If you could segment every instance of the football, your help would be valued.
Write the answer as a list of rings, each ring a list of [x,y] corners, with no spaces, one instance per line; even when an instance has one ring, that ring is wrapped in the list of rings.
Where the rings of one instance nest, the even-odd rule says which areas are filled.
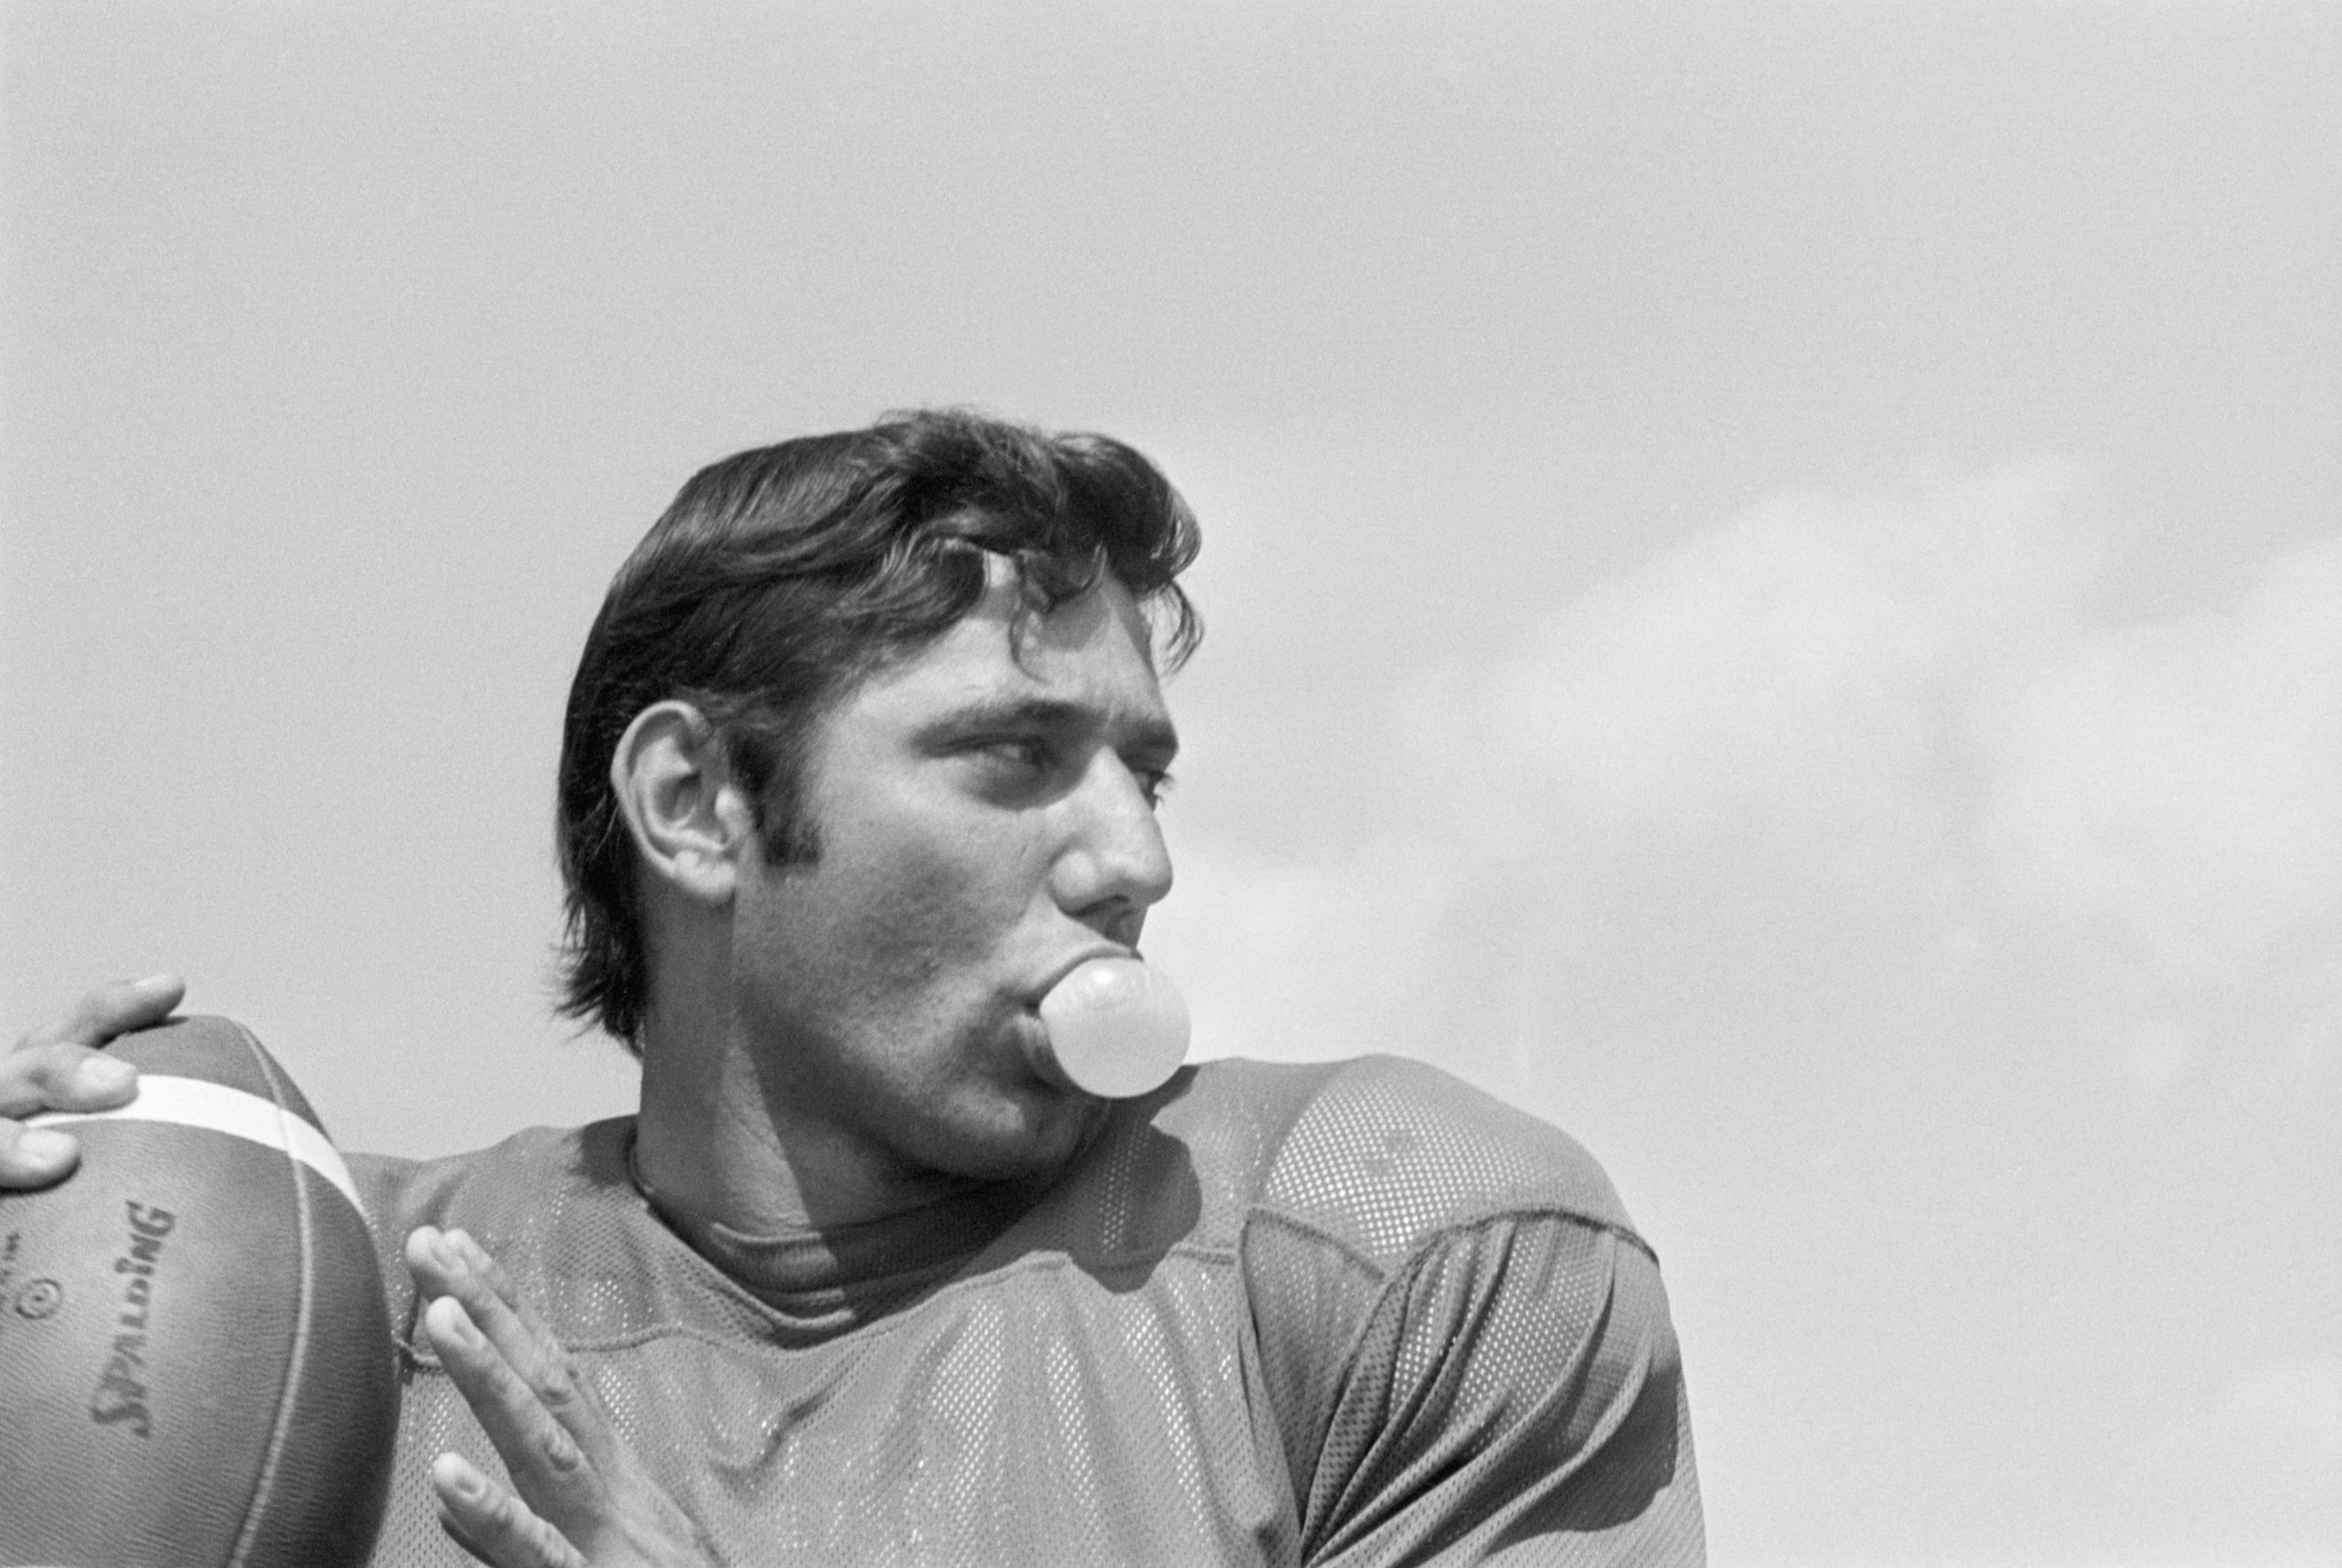
[[[78,1171],[50,1189],[0,1195],[0,1563],[94,1568],[321,1568],[365,1562],[385,1503],[398,1412],[398,1379],[376,1251],[348,1170],[297,1088],[245,1028],[222,1017],[182,1017],[121,1038],[111,1048],[141,1069],[137,1099],[113,1112],[32,1118],[72,1132],[82,1144]]]

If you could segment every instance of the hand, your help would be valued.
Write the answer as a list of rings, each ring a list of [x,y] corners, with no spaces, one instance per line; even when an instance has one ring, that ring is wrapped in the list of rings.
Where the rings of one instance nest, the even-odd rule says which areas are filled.
[[[0,1059],[0,1190],[39,1188],[62,1179],[79,1164],[79,1141],[59,1128],[25,1129],[22,1119],[38,1112],[55,1111],[93,1112],[113,1109],[130,1101],[135,1091],[136,1069],[129,1061],[102,1054],[102,1047],[117,1036],[167,1018],[184,995],[185,983],[174,974],[163,974],[134,982],[118,983],[86,993],[64,1018],[27,1034]]]
[[[427,1304],[421,1321],[428,1340],[503,1460],[517,1496],[452,1452],[440,1454],[430,1470],[445,1530],[470,1554],[495,1568],[703,1568],[714,1561],[700,1533],[620,1441],[607,1409],[502,1271],[466,1232],[423,1227],[409,1234],[404,1257]]]

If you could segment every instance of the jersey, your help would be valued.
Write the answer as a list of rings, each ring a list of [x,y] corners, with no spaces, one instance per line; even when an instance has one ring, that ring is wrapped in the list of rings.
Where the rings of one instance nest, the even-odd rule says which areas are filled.
[[[373,1562],[383,1568],[468,1563],[439,1531],[425,1468],[446,1447],[500,1477],[496,1455],[422,1337],[401,1240],[417,1224],[466,1228],[500,1261],[601,1395],[625,1439],[730,1563],[1093,1564],[1697,1563],[1703,1561],[1702,1518],[1681,1370],[1657,1265],[1593,1158],[1562,1133],[1420,1063],[1369,1058],[1307,1067],[1219,1060],[1187,1068],[1155,1094],[1115,1105],[1101,1133],[1045,1189],[996,1188],[865,1225],[767,1238],[673,1227],[631,1176],[632,1119],[523,1133],[489,1150],[435,1161],[352,1157],[380,1238],[405,1383],[392,1500]]]

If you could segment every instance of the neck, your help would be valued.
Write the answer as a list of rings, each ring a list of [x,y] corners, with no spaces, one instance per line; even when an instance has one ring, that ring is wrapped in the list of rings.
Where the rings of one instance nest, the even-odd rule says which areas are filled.
[[[966,1185],[939,1173],[912,1170],[881,1159],[831,1122],[795,1116],[789,1090],[760,1070],[738,1020],[720,999],[715,1005],[653,1006],[645,1026],[641,1098],[635,1155],[641,1176],[666,1207],[691,1222],[718,1224],[747,1236],[778,1236],[806,1228],[823,1229],[871,1221],[924,1207]],[[669,995],[722,999],[725,991],[705,985],[665,988]]]

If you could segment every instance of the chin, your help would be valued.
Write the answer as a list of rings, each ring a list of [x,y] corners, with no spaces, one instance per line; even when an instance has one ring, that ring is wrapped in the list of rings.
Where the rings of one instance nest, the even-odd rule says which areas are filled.
[[[955,1176],[983,1181],[1015,1181],[1051,1173],[1077,1156],[1103,1122],[1107,1103],[1078,1093],[1057,1090],[1036,1079],[1026,1088],[1000,1097],[979,1116],[954,1120],[938,1141],[948,1169]]]

